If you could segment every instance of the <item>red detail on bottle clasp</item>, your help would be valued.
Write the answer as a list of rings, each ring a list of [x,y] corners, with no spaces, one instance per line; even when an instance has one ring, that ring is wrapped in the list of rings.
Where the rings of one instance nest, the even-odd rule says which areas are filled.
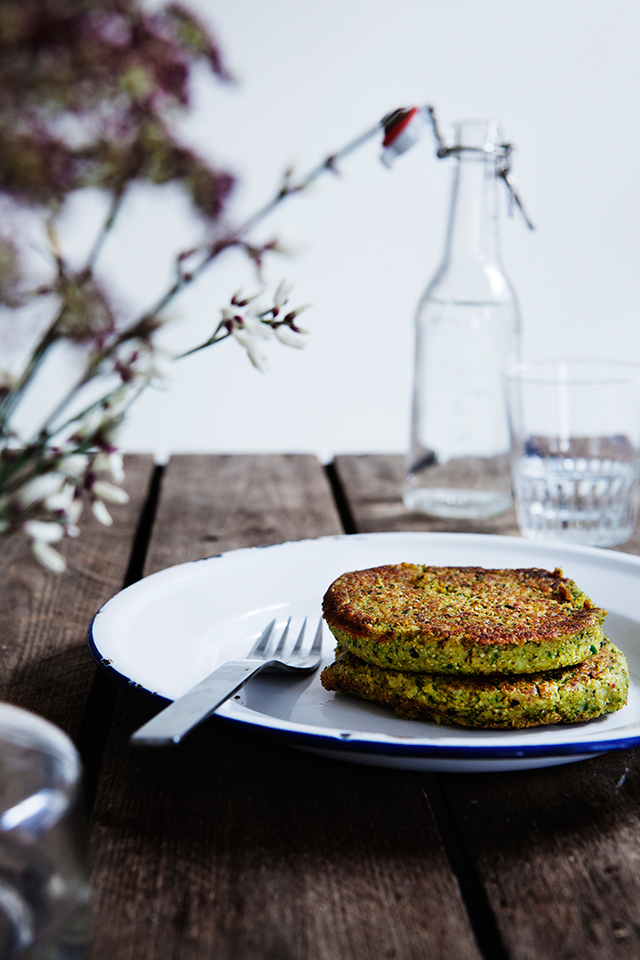
[[[418,111],[418,107],[413,107],[402,113],[387,126],[385,128],[385,135],[382,143],[383,147],[388,147],[392,145],[399,136],[407,127]]]

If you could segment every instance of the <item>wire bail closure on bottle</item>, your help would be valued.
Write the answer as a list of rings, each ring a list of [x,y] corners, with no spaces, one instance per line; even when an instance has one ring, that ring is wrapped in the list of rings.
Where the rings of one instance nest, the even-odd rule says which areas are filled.
[[[530,230],[536,229],[525,209],[511,176],[511,155],[513,151],[513,145],[508,143],[500,144],[488,143],[481,147],[470,147],[462,145],[448,146],[439,130],[434,108],[430,104],[422,108],[401,108],[385,116],[380,124],[385,131],[383,161],[388,167],[396,156],[404,152],[420,138],[425,126],[430,125],[437,146],[436,157],[441,159],[466,153],[492,155],[496,156],[496,175],[504,181],[508,191],[510,213],[516,205]]]
[[[529,229],[535,229],[534,225],[526,211],[512,179],[509,175],[511,170],[511,155],[513,151],[513,145],[508,143],[502,144],[488,144],[482,147],[448,146],[441,135],[433,107],[428,105],[423,109],[428,113],[434,137],[437,144],[436,156],[440,159],[465,153],[491,154],[497,156],[496,167],[496,173],[504,182],[507,187],[511,211],[514,204],[518,207]]]

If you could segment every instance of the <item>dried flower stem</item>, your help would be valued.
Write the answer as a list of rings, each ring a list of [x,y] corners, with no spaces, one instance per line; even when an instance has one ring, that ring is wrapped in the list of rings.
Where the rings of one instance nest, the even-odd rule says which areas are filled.
[[[58,313],[32,352],[28,362],[17,381],[13,384],[0,404],[0,435],[3,430],[11,413],[39,368],[49,348],[56,339],[56,329],[64,311],[64,306]]]
[[[231,336],[231,331],[224,329],[222,324],[219,324],[214,333],[207,341],[188,350],[176,356],[175,359],[182,359],[199,351],[207,347],[211,346],[224,340]]]
[[[241,245],[244,237],[257,225],[267,217],[286,199],[305,190],[322,175],[330,172],[337,173],[337,164],[379,133],[382,125],[382,120],[376,126],[367,130],[316,166],[296,183],[290,184],[287,177],[274,197],[237,228],[211,245],[206,251],[202,260],[192,269],[179,275],[177,279],[155,304],[142,315],[140,319],[155,317],[187,286],[194,282],[222,252],[232,247]],[[212,345],[226,338],[213,336],[206,345]],[[202,348],[205,344],[179,355],[183,357]]]
[[[126,190],[123,186],[122,188],[113,193],[109,210],[105,220],[90,252],[87,259],[86,265],[81,275],[82,279],[87,279],[92,275],[95,264],[102,250],[104,244],[114,224],[118,214],[122,206]]]

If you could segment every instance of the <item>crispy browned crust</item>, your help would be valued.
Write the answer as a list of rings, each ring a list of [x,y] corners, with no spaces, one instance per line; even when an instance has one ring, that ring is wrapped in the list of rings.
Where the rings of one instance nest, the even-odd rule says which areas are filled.
[[[328,588],[323,601],[323,612],[329,626],[355,638],[362,638],[382,644],[400,639],[426,638],[437,641],[458,638],[480,646],[491,646],[570,638],[603,622],[607,612],[594,606],[572,581],[563,577],[561,570],[525,569],[487,569],[479,567],[437,567],[403,563],[344,573]]]

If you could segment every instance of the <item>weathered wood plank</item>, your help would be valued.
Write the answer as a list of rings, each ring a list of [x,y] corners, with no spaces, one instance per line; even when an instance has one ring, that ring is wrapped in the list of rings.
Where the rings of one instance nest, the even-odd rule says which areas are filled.
[[[611,754],[576,764],[542,770],[503,774],[439,776],[438,780],[463,849],[491,907],[501,937],[511,960],[623,960],[640,957],[640,826],[638,822],[640,791],[640,766],[637,752]],[[398,457],[339,457],[336,466],[357,530],[449,530],[517,534],[513,515],[477,524],[453,524],[411,514],[401,504],[402,458]],[[618,549],[640,554],[640,533],[637,529],[632,540]]]
[[[68,569],[63,575],[57,575],[39,566],[25,543],[17,540],[3,542],[0,557],[0,698],[40,714],[56,723],[76,739],[95,670],[85,643],[87,626],[100,605],[121,588],[129,560],[140,513],[146,500],[153,464],[150,456],[127,457],[125,486],[131,497],[129,504],[112,508],[113,526],[104,528],[88,515],[83,521],[81,537],[66,541],[61,548],[67,559]]]
[[[227,456],[188,455],[173,457],[166,469],[162,484],[162,492],[144,574],[181,562],[199,559],[231,549],[334,534],[342,531],[329,485],[315,457],[300,455],[245,455]]]
[[[382,960],[390,957],[432,960],[479,960],[418,776],[398,771],[386,772],[323,760],[229,730],[219,720],[194,733],[192,741],[168,755],[141,754],[118,763],[122,787],[110,786],[110,799],[98,800],[94,861],[99,913],[94,957],[133,960],[168,956],[188,960],[211,956],[232,960],[283,958]],[[134,728],[132,706],[122,699],[122,735]]]
[[[608,755],[566,766],[517,774],[444,777],[444,790],[463,841],[481,879],[511,958],[517,960],[633,960],[640,956],[640,771],[636,751]]]
[[[149,960],[164,957],[186,960],[214,956],[220,960],[388,960],[480,960],[453,877],[446,861],[420,777],[409,773],[379,770],[320,759],[252,735],[214,718],[175,751],[129,749],[127,735],[158,708],[126,691],[119,696],[116,717],[96,801],[94,819],[94,881],[97,903],[95,960]],[[168,466],[149,553],[148,570],[231,547],[340,532],[339,521],[321,465],[305,457],[178,458]]]

